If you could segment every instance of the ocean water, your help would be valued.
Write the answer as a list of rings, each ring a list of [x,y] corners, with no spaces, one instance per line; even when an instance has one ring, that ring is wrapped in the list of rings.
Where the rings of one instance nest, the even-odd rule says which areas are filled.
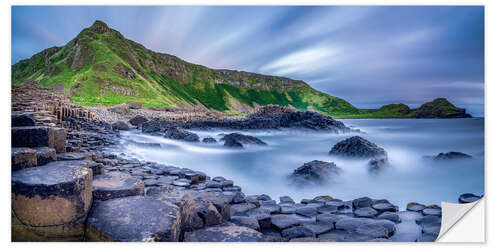
[[[480,118],[471,119],[347,119],[341,120],[348,126],[359,129],[364,133],[355,133],[339,134],[296,129],[244,131],[226,130],[195,131],[201,138],[212,136],[218,140],[222,137],[221,133],[238,132],[257,137],[266,142],[267,146],[246,145],[244,150],[224,147],[222,142],[214,144],[193,143],[171,140],[158,136],[143,134],[136,130],[121,131],[121,150],[129,157],[202,171],[211,177],[220,176],[234,180],[236,185],[241,186],[244,194],[268,194],[274,199],[287,194],[297,201],[306,198],[312,198],[318,195],[327,195],[344,200],[349,200],[365,196],[378,199],[384,198],[404,209],[408,202],[418,202],[426,204],[439,204],[443,201],[456,203],[460,194],[469,192],[481,195],[484,191],[484,119]],[[387,151],[390,165],[377,173],[369,172],[367,166],[368,160],[353,160],[328,155],[329,150],[339,141],[354,135],[359,135],[375,143]],[[323,185],[299,187],[290,182],[287,177],[303,164],[313,160],[333,162],[343,170],[340,176]],[[434,161],[422,158],[426,155],[433,155],[449,151],[459,151],[473,156],[472,160]],[[143,147],[129,141],[161,143],[161,148]]]

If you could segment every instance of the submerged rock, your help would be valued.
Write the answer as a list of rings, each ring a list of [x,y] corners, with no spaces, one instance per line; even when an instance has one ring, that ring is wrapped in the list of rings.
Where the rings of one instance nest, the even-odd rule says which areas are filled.
[[[378,159],[383,158],[387,158],[387,154],[385,150],[379,147],[375,144],[359,136],[354,136],[343,140],[336,144],[334,146],[330,151],[329,154],[347,157],[360,158],[373,158]]]
[[[191,142],[199,142],[199,136],[196,134],[185,130],[179,127],[170,127],[168,128],[167,128],[164,134],[164,137],[171,139],[179,140],[183,140]]]
[[[220,140],[225,142],[224,146],[233,147],[242,147],[244,143],[245,144],[263,145],[267,145],[266,143],[259,139],[255,137],[241,134],[239,133],[230,133],[232,134],[224,135],[224,137]]]
[[[298,184],[316,183],[320,184],[331,180],[335,175],[340,175],[341,169],[336,166],[334,162],[326,162],[315,160],[310,162],[306,163],[302,166],[294,170],[294,171],[290,177],[295,182],[300,183]]]
[[[202,142],[205,143],[210,143],[208,144],[217,143],[217,142],[214,138],[210,137],[205,137],[207,138],[203,138]]]
[[[471,203],[476,201],[480,199],[481,199],[481,197],[471,193],[464,193],[466,194],[461,194],[459,198],[458,199],[459,203]]]

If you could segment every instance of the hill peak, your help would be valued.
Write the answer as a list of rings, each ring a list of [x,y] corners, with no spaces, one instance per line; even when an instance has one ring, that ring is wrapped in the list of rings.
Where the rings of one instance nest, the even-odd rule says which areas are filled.
[[[111,30],[105,22],[98,20],[97,20],[88,28],[91,30],[98,33],[102,34],[111,32]]]

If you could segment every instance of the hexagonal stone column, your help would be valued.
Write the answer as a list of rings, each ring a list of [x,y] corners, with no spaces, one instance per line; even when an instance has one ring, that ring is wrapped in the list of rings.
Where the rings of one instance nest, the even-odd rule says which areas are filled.
[[[93,196],[95,200],[105,200],[124,197],[140,195],[144,195],[144,191],[145,185],[143,181],[134,177],[130,175],[116,172],[112,172],[107,174],[102,175],[98,175],[94,177],[93,188]]]
[[[12,241],[56,241],[79,240],[83,239],[83,224],[92,202],[92,171],[86,167],[68,164],[50,165],[24,169],[12,173]]]

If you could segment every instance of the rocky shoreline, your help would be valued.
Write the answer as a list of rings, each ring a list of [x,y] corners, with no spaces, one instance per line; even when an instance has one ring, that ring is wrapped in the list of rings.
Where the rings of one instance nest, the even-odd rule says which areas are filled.
[[[220,176],[211,177],[199,171],[123,157],[119,155],[105,153],[105,149],[115,144],[119,138],[118,129],[124,129],[104,121],[91,110],[72,105],[66,100],[33,85],[32,87],[13,87],[12,142],[12,241],[182,241],[186,242],[275,241],[434,241],[439,233],[441,221],[441,208],[436,205],[427,205],[410,202],[404,211],[384,199],[374,199],[366,197],[345,201],[334,198],[328,195],[313,197],[296,202],[287,196],[281,196],[278,202],[265,194],[255,195],[245,194],[242,188],[231,180]],[[340,133],[350,131],[342,123],[311,112],[276,111],[276,106],[248,118],[233,120],[226,119],[185,121],[152,121],[147,117],[135,126],[141,127],[144,132],[160,132],[171,127],[198,128],[222,127],[242,129],[290,127],[294,128],[327,129]],[[458,198],[461,203],[472,202],[482,197],[471,194],[464,194]],[[250,138],[233,135],[225,139],[232,143],[244,140],[258,142]],[[373,145],[360,141],[366,146],[377,149]],[[339,146],[334,152],[343,152]],[[378,155],[384,155],[378,148]]]

